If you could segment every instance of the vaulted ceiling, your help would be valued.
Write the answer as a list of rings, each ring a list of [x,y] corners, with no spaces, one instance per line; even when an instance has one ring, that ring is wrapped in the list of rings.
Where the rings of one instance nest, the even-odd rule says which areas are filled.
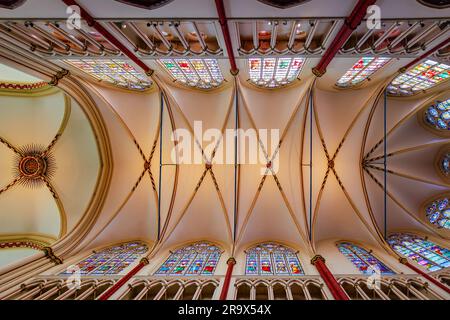
[[[0,136],[3,142],[0,147],[1,182],[0,203],[1,230],[0,237],[1,241],[14,240],[31,240],[47,245],[53,243],[75,227],[85,210],[95,189],[100,164],[96,141],[89,123],[77,102],[60,90],[49,86],[44,82],[44,86],[33,89],[3,89],[0,93],[0,128]],[[42,81],[5,65],[1,65],[2,72],[0,78],[1,84],[31,85],[40,85]],[[41,157],[45,159],[45,168],[42,175],[34,177],[33,160],[29,160],[28,167],[24,159],[28,156]],[[29,176],[24,175],[28,169]]]
[[[237,77],[232,77],[214,1],[198,0],[195,6],[186,1],[174,1],[150,11],[118,2],[82,0],[78,2],[132,50],[134,43],[146,48],[135,36],[126,37],[129,27],[120,29],[120,24],[134,22],[143,29],[147,20],[196,22],[216,40],[221,53],[209,56],[217,59],[225,81],[219,88],[210,90],[191,89],[175,81],[157,60],[168,54],[140,52],[139,56],[154,72],[150,89],[139,91],[119,88],[96,81],[81,72],[71,69],[73,75],[92,98],[105,123],[113,156],[113,172],[106,199],[92,227],[79,244],[80,250],[132,239],[143,239],[160,249],[199,239],[206,239],[220,243],[230,252],[243,249],[250,244],[265,240],[283,241],[310,253],[319,250],[322,242],[335,239],[353,240],[382,246],[385,233],[401,230],[412,230],[449,240],[449,231],[430,225],[424,214],[424,203],[436,196],[449,192],[449,185],[436,168],[436,157],[450,142],[450,135],[427,129],[422,120],[425,108],[436,101],[450,98],[449,81],[409,97],[383,96],[384,89],[400,69],[425,51],[424,47],[400,53],[383,53],[393,60],[356,88],[340,89],[334,84],[363,54],[357,51],[341,52],[332,60],[323,76],[316,79],[311,70],[320,61],[322,53],[304,52],[306,60],[297,80],[285,87],[273,89],[258,88],[249,82],[248,55],[237,49],[243,40],[252,42],[253,28],[272,28],[266,22],[277,18],[295,21],[303,19],[331,18],[316,30],[307,27],[306,33],[316,32],[315,41],[319,44],[327,34],[332,37],[336,31],[333,26],[350,13],[356,1],[344,1],[331,5],[329,1],[314,0],[290,9],[275,9],[258,1],[226,1],[226,7],[239,73]],[[45,94],[37,94],[31,98],[20,95],[0,95],[0,136],[17,148],[31,143],[47,146],[58,132],[62,133],[52,151],[56,168],[49,184],[32,188],[17,185],[0,194],[0,237],[15,234],[43,235],[55,241],[74,228],[83,215],[96,189],[97,174],[101,165],[95,137],[79,103],[59,89],[52,88]],[[280,144],[262,141],[257,147],[263,161],[256,164],[213,163],[227,144],[234,146],[234,139],[227,137],[211,146],[208,141],[200,142],[204,160],[202,164],[175,164],[171,155],[174,149],[172,130],[184,129],[192,133],[196,121],[202,121],[203,129],[214,128],[224,132],[228,129],[279,129]],[[401,1],[377,1],[388,30],[392,18],[423,22],[422,28],[430,28],[423,42],[427,49],[449,37],[448,25],[432,25],[433,21],[448,20],[449,9],[437,10],[407,0]],[[66,6],[61,0],[28,1],[15,10],[0,10],[1,27],[13,21],[20,24],[29,19],[62,20],[66,18]],[[2,143],[0,147],[1,188],[14,181],[14,153]],[[0,80],[8,82],[40,82],[2,65]],[[36,52],[41,59],[66,67],[59,53],[52,55]],[[275,153],[280,157],[277,168],[266,165]],[[434,59],[448,62],[448,51],[443,50]],[[388,155],[386,183],[383,164],[384,145]],[[235,159],[234,148],[224,150],[225,157]],[[117,59],[126,61],[140,71],[139,67],[121,54]],[[239,159],[249,157],[249,150],[240,150]],[[276,58],[293,54],[269,53]],[[1,29],[0,37],[11,40]],[[15,43],[22,50],[28,50],[27,46]],[[274,168],[273,174],[261,174]],[[405,21],[401,33],[409,26]],[[51,189],[58,194],[56,202]],[[384,182],[388,186],[385,199]],[[388,134],[384,140],[384,125]]]

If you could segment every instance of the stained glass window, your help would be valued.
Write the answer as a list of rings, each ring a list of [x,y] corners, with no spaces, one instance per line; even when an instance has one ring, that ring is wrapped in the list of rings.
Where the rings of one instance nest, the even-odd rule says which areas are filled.
[[[390,94],[395,95],[411,95],[423,90],[430,88],[448,79],[449,77],[450,66],[448,65],[431,60],[426,60],[404,73],[396,77],[390,84],[387,89]]]
[[[346,256],[348,260],[352,262],[358,270],[364,274],[372,274],[376,271],[374,269],[378,270],[382,274],[395,274],[392,270],[379,260],[370,253],[364,249],[351,243],[344,242],[338,244],[338,248],[340,252]]]
[[[450,99],[444,101],[438,101],[434,104],[427,108],[425,115],[425,122],[437,129],[442,130],[450,130]]]
[[[155,273],[157,275],[194,275],[213,275],[221,255],[221,250],[216,246],[207,242],[199,242],[179,249],[172,253],[169,257]]]
[[[80,270],[81,275],[113,275],[118,274],[139,258],[143,254],[149,249],[145,244],[138,242],[131,242],[104,249],[91,255],[77,264]],[[72,271],[65,271],[61,274],[72,274]]]
[[[444,176],[449,177],[450,175],[450,152],[446,152],[448,153],[443,154],[439,162],[441,171]]]
[[[66,63],[88,74],[98,80],[107,82],[128,89],[143,90],[149,88],[152,84],[151,80],[143,73],[139,72],[131,65],[125,61],[108,59],[78,59],[74,60],[62,60]]]
[[[427,218],[431,224],[435,225],[440,228],[450,229],[450,204],[448,198],[443,198],[436,200],[426,206],[426,214]]]
[[[402,233],[398,234],[394,234],[389,237],[388,242],[392,248],[402,255],[413,260],[430,271],[436,271],[450,266],[450,250],[442,247],[430,241],[415,235]]]
[[[250,58],[248,61],[250,80],[255,85],[263,87],[273,88],[285,85],[295,80],[298,76],[305,61],[305,59],[297,57],[295,58],[285,57],[287,58]]]
[[[340,87],[350,87],[358,84],[362,82],[390,61],[390,58],[380,57],[362,57],[337,81],[336,85]]]
[[[224,79],[216,59],[161,59],[159,61],[176,81],[180,81],[182,84],[193,87],[204,89],[209,89],[217,87],[223,83]]]
[[[296,253],[293,249],[284,246],[276,243],[262,243],[246,251],[246,269],[245,273],[248,275],[305,275]]]

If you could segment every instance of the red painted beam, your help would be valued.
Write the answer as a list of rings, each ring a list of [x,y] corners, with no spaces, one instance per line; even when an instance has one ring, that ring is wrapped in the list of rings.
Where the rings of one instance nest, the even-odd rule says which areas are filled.
[[[232,274],[234,266],[236,263],[235,259],[233,258],[229,258],[227,262],[227,266],[228,265],[226,274],[222,288],[222,289],[219,300],[226,300],[228,292]]]
[[[415,65],[423,59],[427,57],[436,51],[444,47],[448,44],[450,43],[450,38],[449,38],[445,40],[432,48],[424,53],[420,56],[415,59],[400,69],[399,71],[402,73],[409,69],[410,68]]]
[[[227,51],[228,57],[230,62],[231,68],[230,72],[234,75],[236,75],[239,71],[237,67],[233,50],[232,45],[231,39],[227,22],[227,20],[224,7],[223,0],[215,0],[216,7],[218,14],[219,18],[219,22],[221,26],[222,32],[224,39]]]
[[[116,47],[124,54],[139,66],[146,74],[150,76],[154,71],[149,67],[130,50],[124,45],[113,35],[107,30],[99,23],[83,8],[74,0],[61,0],[68,6],[79,6],[80,10],[81,17],[87,22],[89,26],[93,28]]]
[[[349,17],[346,18],[344,24],[341,28],[336,36],[333,40],[329,47],[324,54],[321,59],[317,66],[313,68],[313,73],[318,77],[322,76],[326,72],[326,68],[341,48],[346,42],[352,33],[357,27],[365,16],[367,12],[367,8],[372,5],[377,1],[375,0],[359,0],[351,13]]]
[[[127,282],[135,275],[145,266],[149,263],[148,259],[147,258],[143,258],[136,267],[135,267],[129,272],[110,288],[101,295],[98,300],[107,300],[115,293]]]
[[[317,255],[312,258],[311,262],[316,268],[327,286],[330,290],[333,296],[337,300],[350,300],[346,294],[343,289],[339,284],[328,268],[325,263],[325,259],[319,255]]]
[[[425,278],[429,281],[448,293],[450,294],[450,288],[445,285],[441,283],[436,279],[426,273],[415,266],[409,263],[406,258],[401,258],[399,259],[400,263],[401,263],[407,266],[411,269]]]

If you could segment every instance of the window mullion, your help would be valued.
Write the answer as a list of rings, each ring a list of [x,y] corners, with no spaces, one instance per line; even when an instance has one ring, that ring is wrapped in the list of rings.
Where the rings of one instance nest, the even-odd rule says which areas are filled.
[[[420,82],[419,82],[413,86],[412,85],[410,89],[412,92],[412,90],[425,81],[427,80],[420,80]],[[432,68],[433,68],[434,65],[429,66],[425,71],[422,72],[427,72]],[[417,79],[420,74],[416,75],[414,75],[413,79],[416,79]],[[412,79],[408,79],[411,80],[412,80]]]
[[[277,84],[276,75],[276,73],[278,69],[279,58],[277,57],[275,60],[275,64],[272,74],[272,81]]]
[[[372,265],[370,264],[362,257],[355,251],[353,247],[346,247],[349,248],[352,253],[357,256],[360,260],[366,264],[366,266],[370,267]]]
[[[367,65],[358,72],[351,78],[349,82],[351,83],[351,82],[365,70],[370,66],[375,63],[375,62],[377,59],[375,56]],[[366,78],[368,77],[364,78],[364,80],[368,79]],[[377,71],[376,69],[375,71]]]
[[[260,75],[259,79],[262,80],[263,80],[263,78],[264,64],[265,58],[259,58],[260,60]]]
[[[185,78],[185,79],[187,83],[189,82],[189,78],[184,71],[178,64],[178,62],[173,59],[172,60],[176,66]]]
[[[204,81],[200,75],[197,70],[193,65],[190,60],[187,60],[189,64],[189,65],[191,68],[191,70],[193,70],[195,74],[198,78],[197,82],[197,86],[199,83],[204,83]]]
[[[124,70],[127,74],[132,76],[132,77],[138,81],[138,83],[141,83],[141,81],[138,77],[131,73],[127,70],[121,65],[119,64],[114,60],[112,60],[116,65],[118,67],[122,70]],[[125,79],[123,79],[127,82],[128,82],[131,80]]]
[[[287,269],[289,275],[292,275],[288,260],[285,253],[284,255],[283,253],[283,258],[285,262],[285,265]]]
[[[402,240],[401,246],[402,246],[407,249],[418,255],[423,259],[440,268],[441,268],[440,266],[433,261],[432,261],[428,258],[424,256],[411,247],[408,247],[405,243],[404,245]]]
[[[89,272],[88,274],[91,274],[102,266],[103,266],[112,260],[117,254],[115,254],[104,262],[99,265],[94,269]]]
[[[290,61],[287,72],[286,73],[285,78],[288,82],[289,76],[289,75],[292,65],[294,61],[294,59],[292,58],[290,58]]]
[[[201,61],[209,75],[211,79],[211,82],[214,82],[215,80],[212,74],[208,65],[205,61],[205,60],[202,59]]]
[[[413,241],[413,243],[417,245],[428,252],[429,252],[438,256],[447,260],[450,260],[440,254],[427,248],[428,247],[425,247],[420,243]],[[426,259],[429,260],[432,262],[434,262],[430,260],[431,259]]]
[[[271,251],[270,250],[269,254],[271,265],[271,271],[273,275],[277,275],[275,262],[274,259],[275,261],[274,257],[274,253]]]

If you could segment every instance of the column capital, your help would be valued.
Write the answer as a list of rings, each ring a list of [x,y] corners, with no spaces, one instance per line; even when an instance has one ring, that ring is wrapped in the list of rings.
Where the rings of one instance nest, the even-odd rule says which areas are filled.
[[[144,265],[148,265],[149,263],[149,259],[147,257],[143,257],[140,261],[140,263]]]
[[[51,80],[48,84],[51,86],[57,86],[57,85],[59,81],[60,80],[66,76],[67,76],[70,74],[69,70],[65,69],[63,69],[59,71],[54,75],[52,76]]]
[[[239,69],[233,70],[234,69],[230,69],[230,72],[232,76],[237,76],[239,73]]]
[[[57,265],[59,265],[63,263],[63,260],[55,255],[51,247],[47,246],[42,249],[45,254],[45,258],[46,256],[49,260]]]
[[[326,72],[326,70],[322,71],[321,71],[315,67],[313,68],[312,69],[312,73],[317,77],[322,77]]]
[[[236,264],[236,261],[234,257],[230,257],[227,261],[227,264],[231,264],[230,263],[234,265]]]
[[[323,261],[321,262],[325,263],[325,259],[320,255],[318,255],[318,254],[314,256],[311,260],[311,264],[313,264],[313,265],[318,261]]]
[[[401,264],[406,264],[408,262],[407,258],[401,257],[400,256],[399,261]]]

